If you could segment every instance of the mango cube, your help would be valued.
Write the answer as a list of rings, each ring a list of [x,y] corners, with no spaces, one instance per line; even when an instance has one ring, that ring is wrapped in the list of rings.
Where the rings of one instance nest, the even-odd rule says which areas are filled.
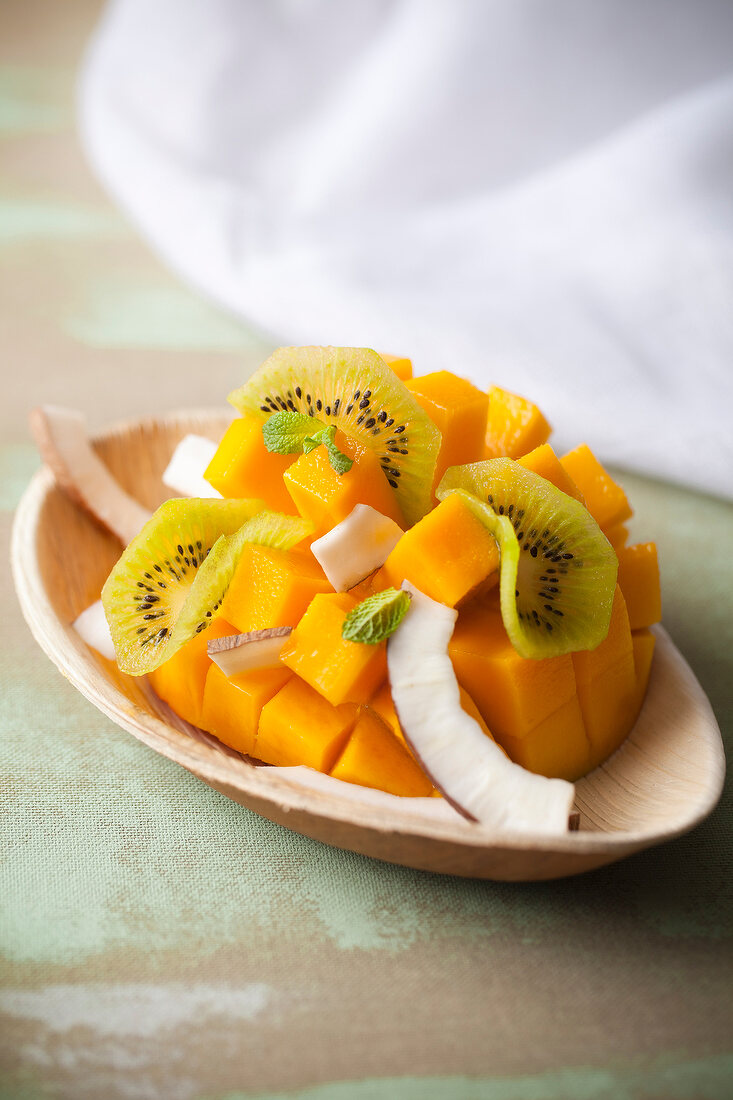
[[[661,603],[660,578],[656,544],[651,542],[617,548],[617,553],[619,562],[618,583],[625,600],[632,631],[650,626],[660,621],[662,612]]]
[[[581,492],[587,509],[604,531],[624,522],[633,514],[624,491],[611,477],[586,444],[582,444],[566,454],[560,460],[566,472]]]
[[[442,439],[432,488],[437,486],[448,467],[477,461],[482,458],[488,411],[488,395],[464,379],[447,371],[441,371],[411,379],[406,385],[422,408],[441,431]]]
[[[204,690],[208,672],[212,664],[207,652],[207,643],[210,639],[236,634],[238,630],[228,621],[220,616],[214,618],[209,628],[189,640],[169,659],[148,675],[157,695],[166,702],[180,717],[196,726],[201,726]]]
[[[228,678],[217,665],[212,662],[206,679],[201,714],[201,726],[228,746],[248,755],[253,755],[260,714],[263,707],[290,678],[292,674],[285,668],[264,669]]]
[[[262,421],[253,417],[239,417],[232,421],[225,433],[204,475],[205,479],[226,498],[253,498],[263,500],[270,509],[293,514],[296,510],[283,482],[283,474],[296,459],[296,455],[283,455],[267,451],[262,436]]]
[[[349,703],[335,708],[317,692],[297,676],[293,676],[262,708],[253,754],[268,764],[280,766],[304,765],[328,774],[343,750],[357,716],[358,707]]]
[[[280,656],[283,663],[297,674],[334,706],[347,702],[366,703],[387,677],[386,642],[373,645],[345,640],[341,634],[343,623],[348,614],[359,602],[347,593],[317,594],[283,646]]]
[[[533,450],[547,441],[551,433],[551,427],[538,407],[527,399],[496,386],[491,386],[488,392],[488,413],[485,436],[484,458],[488,459],[505,456],[515,459]]]
[[[404,527],[404,520],[395,494],[389,484],[376,454],[337,430],[335,438],[336,447],[354,461],[351,469],[340,475],[331,466],[325,446],[319,446],[307,454],[301,455],[284,473],[283,480],[290,497],[302,516],[314,523],[316,537],[323,534],[349,515],[357,503],[368,504]]]
[[[490,578],[495,581],[498,577],[499,555],[496,541],[457,495],[451,494],[403,535],[373,580],[374,588],[400,587],[403,580],[407,579],[430,598],[453,607]]]
[[[383,790],[396,795],[411,797],[432,795],[433,786],[409,751],[377,713],[369,707],[363,706],[340,757],[329,773],[333,776],[354,784]]]
[[[236,570],[222,604],[222,615],[236,626],[235,633],[281,626],[295,626],[316,593],[332,591],[331,586],[309,550],[298,548],[287,551],[256,545],[248,545],[243,548]]]
[[[413,377],[413,371],[412,362],[410,358],[383,353],[379,353],[382,359],[403,382]]]
[[[564,493],[584,503],[582,495],[575,484],[567,473],[552,447],[545,443],[518,459],[518,463],[549,481]]]

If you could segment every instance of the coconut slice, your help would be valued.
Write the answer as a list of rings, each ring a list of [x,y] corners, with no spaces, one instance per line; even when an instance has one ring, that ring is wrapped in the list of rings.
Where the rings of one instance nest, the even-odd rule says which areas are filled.
[[[292,627],[277,627],[242,634],[226,636],[210,640],[207,644],[208,655],[229,679],[241,673],[276,667],[280,664],[279,656],[285,639],[291,634]]]
[[[221,498],[221,494],[207,482],[203,476],[217,449],[217,445],[208,438],[193,434],[187,434],[177,445],[162,476],[163,483],[179,495],[200,498]]]
[[[98,600],[81,612],[72,625],[85,643],[109,660],[115,660],[116,656],[114,646],[101,600]]]
[[[392,694],[400,725],[410,748],[434,784],[460,813],[492,830],[539,834],[566,833],[574,795],[572,783],[538,776],[511,762],[460,705],[459,688],[447,649],[458,612],[433,600],[405,581],[403,587],[413,595],[410,610],[387,644],[387,659]]]
[[[150,513],[122,489],[93,450],[87,438],[85,418],[77,411],[47,405],[32,409],[29,420],[31,431],[43,460],[51,469],[59,485],[74,501],[82,506],[127,546],[150,518]]]
[[[345,591],[354,586],[383,564],[404,532],[395,521],[366,504],[357,504],[347,518],[311,544],[312,551],[334,589],[339,592]]]

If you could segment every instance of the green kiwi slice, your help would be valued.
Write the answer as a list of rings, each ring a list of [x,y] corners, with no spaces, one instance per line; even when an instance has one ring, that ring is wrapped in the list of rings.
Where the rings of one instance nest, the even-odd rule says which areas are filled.
[[[340,430],[357,439],[376,454],[389,483],[395,492],[408,526],[413,524],[431,509],[431,489],[441,438],[440,432],[404,385],[375,351],[361,348],[311,347],[285,347],[277,350],[244,385],[230,394],[228,400],[240,413],[265,419],[274,413],[288,410],[312,416],[326,424],[335,424]]]
[[[192,636],[208,628],[230,584],[244,544],[252,542],[287,550],[312,532],[312,525],[303,519],[265,511],[261,500],[173,499],[164,503],[127,547],[113,569],[102,590],[102,601],[121,671],[134,675],[148,674],[171,657]]]
[[[493,534],[500,548],[500,603],[503,623],[516,650],[522,657],[541,658],[597,647],[608,633],[618,568],[617,555],[586,508],[545,479],[511,459],[501,458],[448,469],[436,491],[439,499],[457,491]]]

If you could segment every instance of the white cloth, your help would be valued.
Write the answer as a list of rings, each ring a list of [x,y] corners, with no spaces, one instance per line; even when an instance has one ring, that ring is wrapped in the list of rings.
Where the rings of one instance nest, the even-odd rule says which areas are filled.
[[[113,0],[91,44],[80,88],[81,134],[89,157],[107,187],[170,266],[208,296],[271,333],[275,342],[362,345],[412,356],[420,372],[450,368],[483,386],[494,382],[535,399],[555,428],[559,448],[586,440],[604,460],[733,498],[733,5],[727,0],[215,0]]]

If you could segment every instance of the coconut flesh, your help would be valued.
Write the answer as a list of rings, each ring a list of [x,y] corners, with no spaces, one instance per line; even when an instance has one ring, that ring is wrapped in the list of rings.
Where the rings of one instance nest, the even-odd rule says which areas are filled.
[[[162,482],[180,496],[202,498],[221,498],[221,494],[206,481],[203,475],[216,451],[217,445],[208,438],[193,434],[187,434],[177,445],[165,470],[162,475]]]
[[[116,660],[116,655],[114,646],[101,600],[97,601],[82,611],[72,625],[85,643],[109,660]]]
[[[459,689],[448,650],[458,612],[434,601],[406,581],[402,587],[412,595],[410,610],[388,642],[387,655],[391,691],[401,727],[410,748],[433,783],[459,812],[485,827],[497,831],[553,835],[567,832],[574,795],[572,783],[536,775],[511,762],[460,705]]]
[[[209,640],[207,644],[207,651],[210,658],[222,671],[229,678],[242,673],[280,666],[279,655],[285,640],[291,633],[292,627],[277,627],[242,634],[226,636]]]
[[[47,405],[34,408],[29,417],[31,430],[44,462],[49,466],[61,487],[126,545],[136,536],[150,517],[150,513],[122,489],[92,448],[87,437],[85,418],[77,411]]]
[[[384,563],[404,532],[395,521],[368,505],[361,503],[356,505],[348,517],[312,543],[311,549],[335,591],[342,592],[352,588]]]

